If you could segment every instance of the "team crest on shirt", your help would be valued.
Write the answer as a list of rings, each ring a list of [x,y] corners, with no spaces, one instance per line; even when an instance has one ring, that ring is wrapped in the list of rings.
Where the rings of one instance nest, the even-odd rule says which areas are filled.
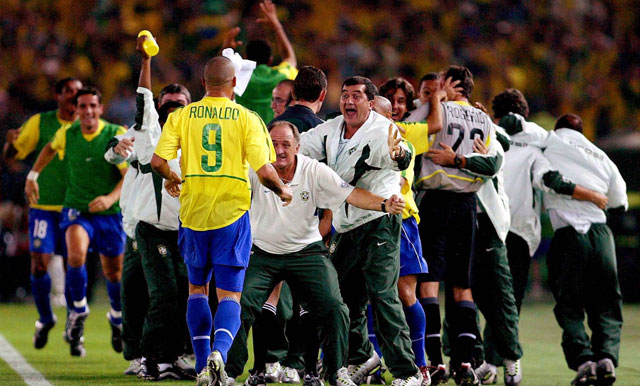
[[[157,248],[161,256],[166,256],[167,254],[167,249],[165,245],[161,244],[159,244]]]
[[[354,153],[357,149],[357,145],[356,147],[354,147],[348,150],[348,154],[350,155]]]
[[[68,214],[68,216],[69,220],[73,221],[73,220],[77,219],[79,213],[80,212],[74,209],[69,209]]]
[[[310,196],[310,192],[305,190],[300,193],[300,196],[303,202],[307,202],[309,200]]]
[[[348,188],[350,185],[347,183],[343,181],[340,186],[342,188]]]
[[[35,240],[34,238],[33,244],[34,248],[39,248],[42,244],[42,243],[41,239],[37,238]]]
[[[329,253],[333,254],[335,251],[337,247],[337,243],[336,242],[332,242],[330,245],[329,249]]]
[[[132,247],[134,251],[138,251],[138,248],[137,241],[134,240],[132,243]]]

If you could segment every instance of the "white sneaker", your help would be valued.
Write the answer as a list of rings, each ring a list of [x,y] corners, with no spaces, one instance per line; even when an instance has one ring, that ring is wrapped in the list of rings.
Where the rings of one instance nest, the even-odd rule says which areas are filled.
[[[423,377],[421,372],[419,372],[415,375],[404,379],[400,378],[394,379],[391,384],[391,386],[421,386],[423,381]]]
[[[283,374],[283,370],[279,362],[272,363],[265,363],[265,381],[268,383],[280,383]]]
[[[517,386],[521,383],[522,379],[522,369],[521,364],[519,359],[514,361],[506,359],[504,361],[504,380],[506,386]]]
[[[343,367],[339,369],[338,370],[336,376],[336,382],[335,386],[358,386],[353,381],[351,377],[347,368]]]
[[[498,376],[498,371],[496,366],[486,362],[483,362],[481,366],[478,367],[475,371],[477,376],[482,384],[496,384]],[[506,376],[506,371],[505,374]]]
[[[124,375],[137,375],[141,370],[141,358],[136,358],[132,360],[131,359],[129,367],[124,371]]]
[[[290,367],[286,367],[283,369],[283,373],[281,378],[281,382],[290,384],[293,383],[300,383],[300,377],[298,371],[295,369]]]
[[[210,385],[208,386],[226,386],[227,382],[227,375],[225,371],[225,364],[219,351],[214,351],[207,357],[207,365],[206,369],[209,369]]]
[[[206,367],[202,369],[202,371],[197,375],[196,380],[196,386],[209,386],[211,383],[211,376],[210,371],[208,367]]]
[[[374,350],[373,356],[363,363],[359,365],[349,365],[347,369],[349,375],[351,379],[355,384],[359,384],[363,383],[367,376],[368,376],[380,369],[381,364],[381,360],[377,353]]]

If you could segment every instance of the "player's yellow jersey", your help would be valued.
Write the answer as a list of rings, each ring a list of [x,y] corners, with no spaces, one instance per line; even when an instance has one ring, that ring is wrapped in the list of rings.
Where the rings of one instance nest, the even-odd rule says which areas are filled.
[[[243,215],[250,208],[250,189],[248,177],[248,169],[250,165],[256,171],[266,164],[275,161],[275,150],[263,121],[256,113],[224,97],[205,97],[199,101],[186,106],[170,114],[164,127],[154,154],[166,160],[177,158],[178,147],[182,152],[180,163],[183,180],[180,197],[180,218],[183,227],[198,231],[217,229],[230,225]]]
[[[428,125],[426,122],[396,122],[396,124],[406,131],[403,135],[402,135],[404,139],[410,142],[414,146],[416,155],[419,155],[429,150],[430,144],[429,142]]]
[[[409,167],[400,173],[404,180],[401,190],[405,204],[402,214],[402,220],[406,219],[412,216],[415,217],[417,223],[420,222],[417,205],[414,199],[414,194],[412,188],[414,177],[414,168],[416,155],[416,151],[413,145],[409,141],[404,141],[411,151],[412,155],[411,161]]]

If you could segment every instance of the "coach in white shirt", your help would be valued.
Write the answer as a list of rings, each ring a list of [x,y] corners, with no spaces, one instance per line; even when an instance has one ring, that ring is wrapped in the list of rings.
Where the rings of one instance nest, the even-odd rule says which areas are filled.
[[[554,312],[559,325],[563,329],[562,346],[568,366],[578,372],[573,384],[580,385],[592,384],[597,380],[598,384],[611,385],[615,380],[614,368],[618,363],[622,317],[622,299],[617,276],[615,247],[612,232],[606,224],[605,212],[591,202],[571,200],[567,197],[545,192],[544,205],[549,211],[551,222],[555,232],[547,258],[550,285],[556,301]],[[627,210],[628,204],[625,183],[615,165],[606,154],[582,135],[582,121],[577,115],[567,114],[556,121],[554,135],[550,138],[544,154],[562,175],[587,188],[608,196],[607,208]],[[587,334],[583,322],[585,312],[592,332],[591,340]]]
[[[255,172],[249,172],[252,189],[252,205],[250,213],[253,243],[252,254],[245,278],[242,296],[242,326],[235,338],[229,356],[240,356],[245,364],[247,359],[247,334],[257,315],[274,287],[282,280],[286,280],[293,292],[299,295],[308,310],[320,321],[320,336],[323,343],[324,363],[327,379],[331,385],[353,386],[346,369],[349,315],[340,293],[337,273],[329,258],[318,227],[317,208],[336,210],[346,203],[365,210],[375,210],[393,214],[401,213],[405,203],[399,196],[393,195],[387,199],[360,188],[355,188],[342,180],[337,173],[324,164],[298,153],[300,140],[300,134],[294,125],[286,121],[277,121],[268,126],[277,156],[274,166],[283,182],[291,187],[294,196],[290,205],[283,207],[278,197],[260,184]],[[305,384],[320,384],[318,374],[306,367]],[[261,378],[264,369],[255,369],[251,377]]]

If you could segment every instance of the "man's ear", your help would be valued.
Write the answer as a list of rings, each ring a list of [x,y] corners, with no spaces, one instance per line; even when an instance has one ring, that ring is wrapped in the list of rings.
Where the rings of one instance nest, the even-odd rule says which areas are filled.
[[[237,80],[238,79],[234,76],[231,83],[232,83],[232,87],[234,87],[235,88]]]
[[[322,102],[325,100],[327,92],[326,88],[325,90],[322,90],[320,95],[318,99],[321,103]]]

